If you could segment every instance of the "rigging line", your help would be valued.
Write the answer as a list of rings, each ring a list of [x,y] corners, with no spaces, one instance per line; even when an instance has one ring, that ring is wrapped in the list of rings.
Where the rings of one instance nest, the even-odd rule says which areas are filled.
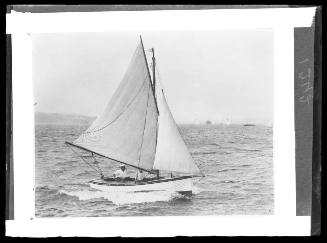
[[[97,130],[86,131],[83,133],[81,134],[89,134],[93,133],[98,132],[104,129],[116,121],[130,106],[141,92],[146,86],[145,84],[146,84],[145,80],[147,79],[147,76],[144,80],[142,85],[136,94],[133,98],[127,105],[123,110],[122,112],[117,115],[117,117],[116,117],[111,121],[102,127],[97,129]]]
[[[91,165],[85,160],[84,159],[84,158],[79,155],[73,148],[72,150],[72,147],[66,144],[78,157],[82,159],[84,163],[85,163],[94,170],[102,176],[103,174],[102,170],[100,169],[101,168],[97,169]]]
[[[93,160],[94,166],[101,171],[102,171],[99,165],[99,162],[97,161],[95,156],[93,152],[91,152]]]
[[[97,169],[94,167],[83,158],[84,157],[79,156],[79,155],[76,151],[71,148],[71,149],[76,155],[82,159],[84,163],[85,163],[90,167],[101,175],[102,175],[102,171]]]
[[[65,143],[78,148],[85,151],[90,152],[92,152],[97,155],[104,158],[120,163],[130,166],[134,168],[141,169],[150,173],[154,173],[154,172],[147,169],[141,168],[131,164],[117,160],[113,158],[111,158],[107,156],[100,154],[99,153],[88,149],[83,147],[84,146],[77,145],[73,143],[69,142],[66,141]]]
[[[161,80],[161,76],[159,70],[158,60],[156,60],[155,65],[158,75],[157,80],[156,78],[156,82],[159,82],[161,87],[161,90],[165,89],[164,88],[164,86],[162,82],[160,82]]]
[[[149,87],[147,99],[147,103],[145,117],[143,132],[142,137],[139,156],[138,167],[140,164],[141,156],[143,144],[145,130],[147,118],[148,107],[149,101],[149,97],[151,90],[150,92],[151,87]]]

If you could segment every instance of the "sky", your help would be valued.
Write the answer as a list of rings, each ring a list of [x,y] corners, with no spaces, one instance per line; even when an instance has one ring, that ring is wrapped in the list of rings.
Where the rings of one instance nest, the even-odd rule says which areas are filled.
[[[164,89],[168,104],[177,123],[201,123],[209,120],[215,123],[223,122],[230,119],[232,123],[242,123],[273,124],[273,62],[274,58],[273,41],[273,29],[226,30],[212,31],[185,31],[129,32],[77,33],[32,34],[33,56],[33,78],[35,106],[35,111],[40,112],[75,114],[94,116],[100,115],[123,77],[134,51],[139,43],[141,33],[145,49],[154,48],[161,81]],[[150,60],[151,53],[147,52]]]

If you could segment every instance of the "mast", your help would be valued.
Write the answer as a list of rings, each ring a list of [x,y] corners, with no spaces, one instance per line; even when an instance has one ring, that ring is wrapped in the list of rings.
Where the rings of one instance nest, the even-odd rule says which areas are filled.
[[[153,65],[152,69],[153,73],[152,82],[150,80],[150,85],[151,83],[154,98],[156,107],[158,113],[159,115],[159,111],[156,98],[155,89],[155,61],[154,52],[154,48],[152,48],[152,52],[153,54],[152,59]],[[143,41],[141,36],[140,34],[140,39],[142,47],[145,60],[146,64],[147,64],[147,60],[146,57],[144,49]],[[155,172],[158,180],[160,178],[160,174],[159,170],[154,170],[154,174]],[[147,65],[147,69],[150,77],[150,72],[148,66],[149,65]]]
[[[155,100],[156,100],[156,92],[155,87],[156,89],[156,83],[155,68],[156,64],[155,63],[154,48],[150,49],[152,50],[152,69],[153,75],[152,77],[153,81],[152,79],[153,88],[153,92]],[[157,177],[157,179],[160,179],[160,174],[159,170],[155,170]],[[157,144],[157,141],[156,142]]]
[[[154,48],[152,48],[152,55],[153,53],[152,58],[152,63],[153,79],[153,92],[155,96],[156,99],[156,91],[155,93],[156,84],[155,69],[155,59],[154,52]]]
[[[144,49],[143,41],[141,35],[140,36],[140,40],[142,47],[143,52],[147,68],[147,70],[151,81],[151,77],[148,64]],[[152,83],[150,80],[150,85],[151,83],[154,98],[156,107],[158,113],[159,115],[159,111],[157,103],[156,96],[154,90],[155,92],[154,82],[155,84],[154,80]],[[152,47],[153,53],[153,58],[152,58],[154,61],[154,50]],[[153,66],[153,75],[155,70],[155,69]],[[155,77],[154,75],[153,77]]]

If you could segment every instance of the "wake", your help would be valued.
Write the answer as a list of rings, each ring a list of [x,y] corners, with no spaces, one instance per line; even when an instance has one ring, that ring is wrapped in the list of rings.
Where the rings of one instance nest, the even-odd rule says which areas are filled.
[[[60,193],[75,197],[82,201],[96,199],[101,199],[99,198],[105,199],[117,205],[135,204],[142,203],[163,202],[167,202],[176,200],[181,199],[192,199],[182,195],[176,192],[172,191],[161,191],[139,192],[106,192],[95,190],[93,191],[84,189],[82,190],[73,191],[61,190],[59,191]],[[192,195],[200,193],[203,190],[197,187],[192,187]]]

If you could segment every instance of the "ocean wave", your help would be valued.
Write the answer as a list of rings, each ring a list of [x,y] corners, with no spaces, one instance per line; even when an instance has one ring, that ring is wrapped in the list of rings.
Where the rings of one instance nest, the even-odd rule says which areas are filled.
[[[222,146],[216,143],[210,143],[207,145],[213,145],[219,147],[220,147]]]
[[[217,154],[222,155],[232,154],[232,152],[222,151],[221,151]]]
[[[50,187],[46,185],[44,186],[38,186],[36,187],[36,191],[37,193],[41,193],[49,195],[52,195],[58,193],[58,190],[55,188],[50,188]]]
[[[236,183],[239,181],[227,180],[224,180],[220,181],[220,183]]]
[[[88,171],[85,171],[78,173],[74,176],[82,176],[80,177],[85,176],[91,175],[90,174],[90,172]]]
[[[38,186],[37,185],[36,190],[49,190],[49,186],[45,185],[43,186]]]
[[[225,169],[216,171],[219,172],[225,172],[238,170],[234,168],[230,168],[232,169]]]
[[[193,152],[192,155],[203,155],[214,154],[218,153],[216,151],[212,151],[210,152]]]
[[[253,165],[247,164],[242,164],[244,165],[240,165],[240,167],[251,167]]]
[[[261,150],[259,149],[251,149],[243,148],[235,147],[228,146],[224,147],[221,147],[221,149],[227,149],[236,151],[241,152],[261,152]]]

